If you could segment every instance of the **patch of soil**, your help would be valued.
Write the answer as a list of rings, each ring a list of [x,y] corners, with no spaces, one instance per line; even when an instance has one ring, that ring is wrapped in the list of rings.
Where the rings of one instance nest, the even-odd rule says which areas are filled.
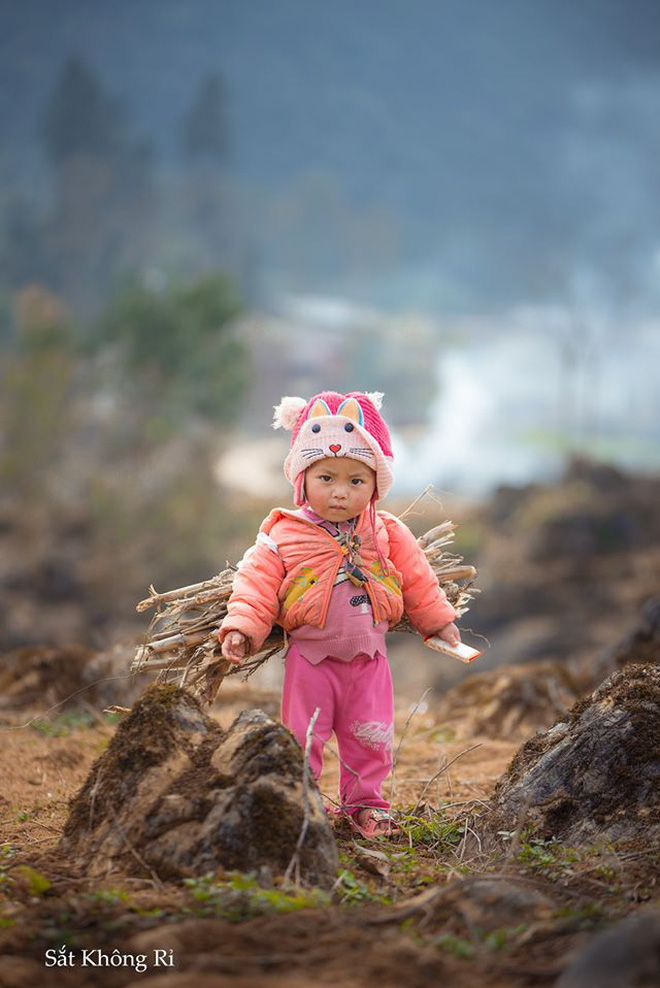
[[[448,691],[439,704],[437,715],[462,739],[478,736],[523,740],[538,730],[549,727],[575,702],[580,693],[579,687],[566,667],[560,663],[524,663],[516,666],[501,666],[489,672],[476,673]]]

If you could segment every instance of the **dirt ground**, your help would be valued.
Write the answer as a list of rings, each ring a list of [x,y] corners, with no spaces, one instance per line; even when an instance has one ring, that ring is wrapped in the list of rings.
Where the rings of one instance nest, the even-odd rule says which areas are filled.
[[[187,985],[242,988],[329,984],[365,988],[377,985],[426,985],[439,981],[460,988],[480,984],[499,988],[554,983],[571,953],[597,929],[643,902],[657,900],[657,889],[642,857],[643,874],[619,873],[605,853],[578,861],[530,844],[508,849],[481,846],[479,813],[517,748],[517,742],[476,737],[459,743],[438,719],[433,707],[399,696],[396,721],[398,750],[395,777],[387,784],[407,823],[405,835],[377,844],[355,839],[338,826],[341,876],[331,896],[292,907],[284,892],[264,906],[259,889],[236,891],[236,877],[227,876],[221,897],[205,879],[183,885],[163,882],[145,869],[143,879],[112,873],[100,882],[75,873],[56,848],[69,801],[116,729],[107,716],[88,709],[30,723],[30,712],[3,714],[0,753],[0,987],[7,988],[40,985],[154,986],[170,988]],[[442,914],[431,901],[439,890],[486,875],[502,883],[509,896],[488,906],[498,916],[484,921],[482,906],[466,891],[463,904]],[[225,727],[248,706],[276,712],[278,694],[230,682],[212,713]],[[552,906],[541,918],[524,916],[510,900],[509,881],[547,897]],[[335,797],[337,761],[329,751],[321,787],[329,802]],[[68,960],[73,963],[46,968],[52,959]],[[143,972],[134,968],[141,957],[147,966]]]

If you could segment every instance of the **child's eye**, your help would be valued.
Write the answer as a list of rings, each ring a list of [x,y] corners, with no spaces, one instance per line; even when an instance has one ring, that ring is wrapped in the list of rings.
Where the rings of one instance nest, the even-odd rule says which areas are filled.
[[[357,486],[363,484],[364,482],[362,479],[358,478],[353,478],[351,482],[353,484]]]
[[[328,475],[320,475],[320,479],[324,481],[330,481],[333,479]]]

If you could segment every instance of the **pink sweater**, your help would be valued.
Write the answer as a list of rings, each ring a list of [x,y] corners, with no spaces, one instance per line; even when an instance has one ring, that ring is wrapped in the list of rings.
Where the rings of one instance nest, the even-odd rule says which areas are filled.
[[[366,591],[350,582],[342,565],[337,576],[330,600],[324,629],[305,623],[289,632],[289,637],[296,645],[301,655],[312,664],[318,664],[327,657],[349,662],[358,654],[366,654],[373,658],[377,651],[385,655],[385,637],[389,624],[385,620],[374,626],[372,610]],[[343,532],[350,528],[349,522],[334,523],[326,521],[305,505],[298,513],[322,526],[333,535],[339,530]]]

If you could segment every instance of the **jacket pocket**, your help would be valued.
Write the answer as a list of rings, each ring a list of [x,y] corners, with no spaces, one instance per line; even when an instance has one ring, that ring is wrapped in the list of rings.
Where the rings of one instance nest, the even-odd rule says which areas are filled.
[[[310,566],[303,566],[298,574],[291,582],[288,588],[282,603],[282,612],[286,613],[292,605],[301,600],[307,591],[318,582],[319,576]]]
[[[401,584],[396,573],[390,570],[389,574],[385,574],[380,560],[377,559],[372,562],[369,570],[370,574],[374,577],[391,593],[402,598],[402,591]]]

